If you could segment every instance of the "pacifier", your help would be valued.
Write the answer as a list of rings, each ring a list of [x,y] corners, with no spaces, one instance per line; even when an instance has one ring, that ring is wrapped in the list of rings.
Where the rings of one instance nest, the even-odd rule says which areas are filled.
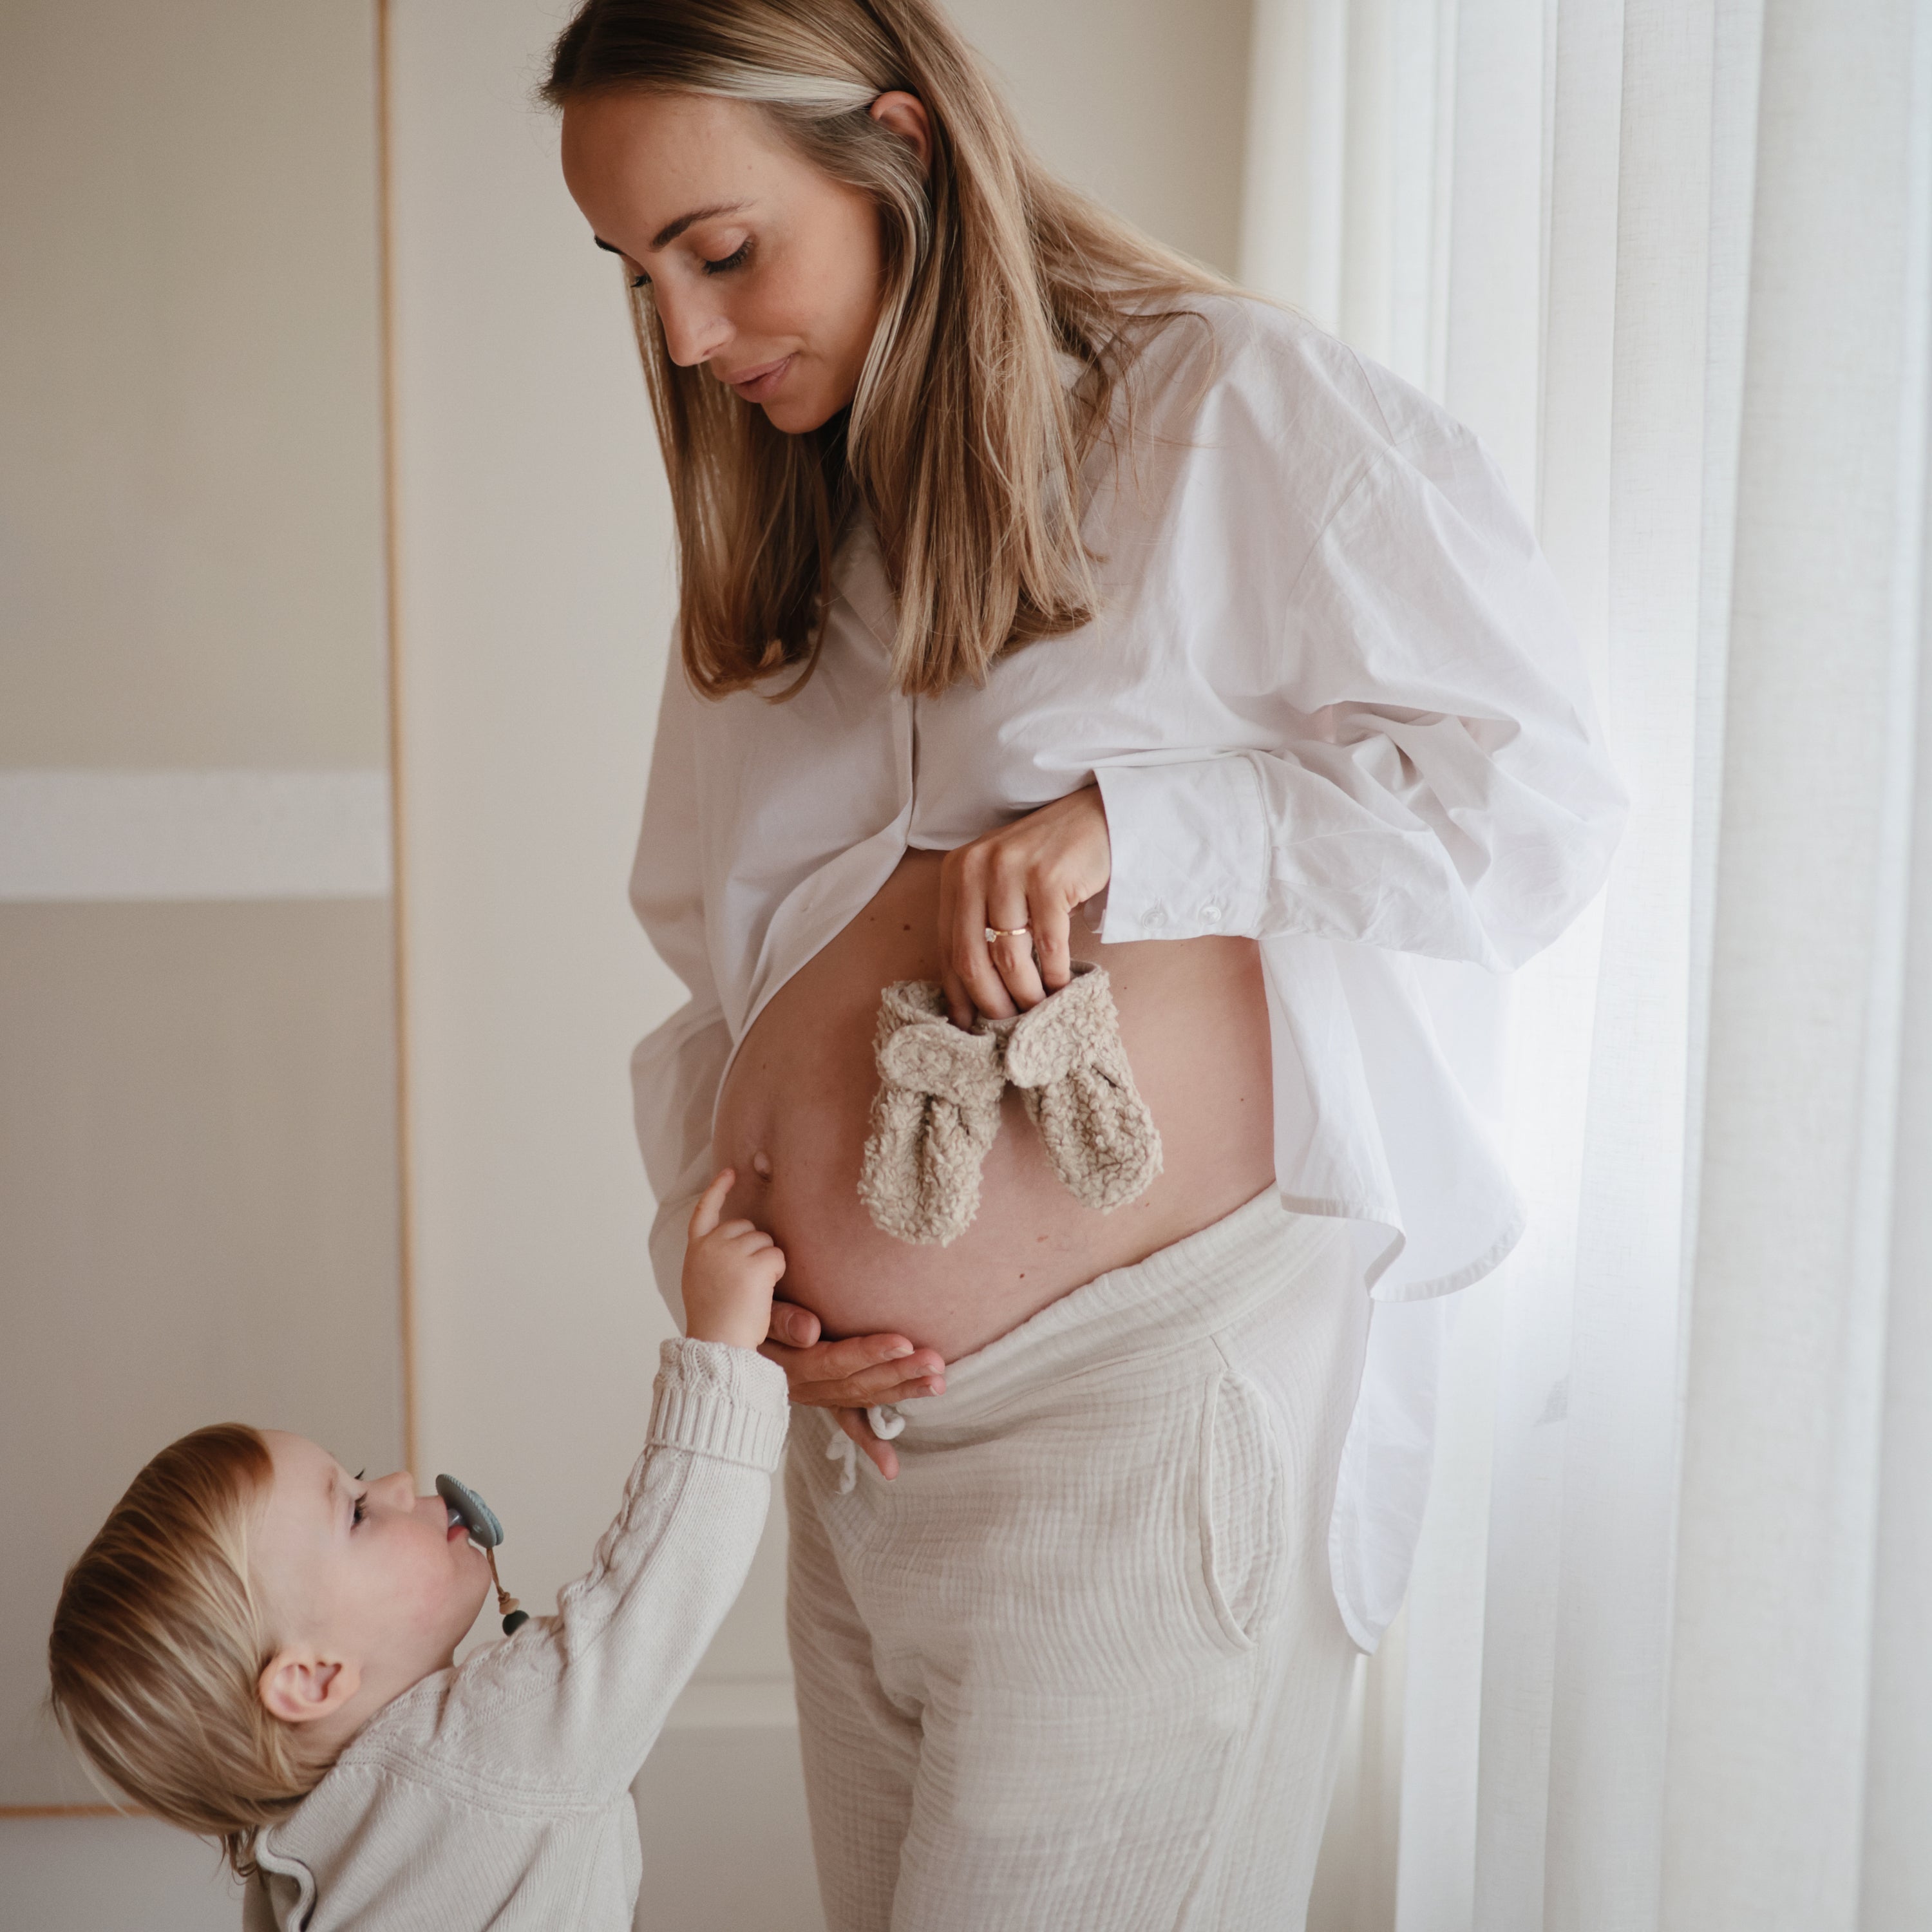
[[[440,1474],[436,1479],[435,1489],[447,1507],[452,1526],[460,1525],[488,1558],[505,1635],[512,1635],[528,1620],[528,1614],[520,1608],[518,1600],[503,1589],[496,1569],[496,1550],[506,1539],[501,1522],[479,1494],[452,1476]]]

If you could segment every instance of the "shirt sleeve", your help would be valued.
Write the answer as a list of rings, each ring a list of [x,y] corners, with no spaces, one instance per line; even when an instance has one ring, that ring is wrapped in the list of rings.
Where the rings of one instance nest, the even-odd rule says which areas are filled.
[[[1256,936],[1304,933],[1507,970],[1537,952],[1566,926],[1601,884],[1622,824],[1624,799],[1605,757],[1580,649],[1552,576],[1498,473],[1472,435],[1442,416],[1368,458],[1294,572],[1264,637],[1202,641],[1197,674],[1214,681],[1220,656],[1229,684],[1258,698],[1250,712],[1279,728],[1274,742],[1122,760],[1098,771],[1114,856],[1103,937],[1109,941],[1234,932]]]
[[[783,1372],[752,1352],[721,1344],[677,1340],[664,1342],[646,1448],[631,1473],[620,1513],[598,1545],[589,1573],[560,1593],[554,1616],[534,1618],[512,1639],[470,1660],[457,1671],[436,1726],[434,1753],[476,1776],[544,1791],[553,1802],[569,1797],[599,1802],[622,1790],[634,1777],[745,1580],[767,1514],[771,1477],[785,1441],[789,1404]]]
[[[638,1045],[632,1060],[634,1118],[641,1154],[657,1204],[649,1244],[658,1287],[681,1328],[684,1323],[680,1282],[687,1224],[696,1198],[711,1177],[712,1114],[731,1042],[710,964],[705,922],[691,708],[694,704],[674,646],[660,706],[644,818],[631,884],[632,904],[652,945],[692,994],[686,1004]]]

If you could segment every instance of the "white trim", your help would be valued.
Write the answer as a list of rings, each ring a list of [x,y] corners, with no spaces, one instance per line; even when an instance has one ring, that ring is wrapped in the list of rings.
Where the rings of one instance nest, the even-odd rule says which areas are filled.
[[[133,772],[16,769],[0,772],[0,902],[383,898],[392,889],[389,776],[382,770],[286,771],[242,770]]]

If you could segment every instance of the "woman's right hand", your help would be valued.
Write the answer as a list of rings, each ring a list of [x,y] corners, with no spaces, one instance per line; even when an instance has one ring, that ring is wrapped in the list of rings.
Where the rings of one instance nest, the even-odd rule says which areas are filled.
[[[774,1300],[766,1341],[758,1352],[784,1370],[794,1402],[833,1409],[842,1427],[889,1479],[897,1472],[897,1457],[890,1444],[874,1437],[864,1415],[868,1407],[898,1403],[944,1392],[945,1363],[935,1351],[916,1346],[902,1334],[883,1334],[824,1342],[817,1316],[797,1304]]]

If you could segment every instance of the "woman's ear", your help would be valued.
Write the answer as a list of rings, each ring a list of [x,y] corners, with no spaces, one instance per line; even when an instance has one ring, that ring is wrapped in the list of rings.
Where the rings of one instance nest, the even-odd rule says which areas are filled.
[[[330,1715],[350,1701],[361,1686],[360,1667],[352,1663],[322,1660],[313,1649],[303,1646],[287,1648],[278,1652],[264,1668],[257,1682],[260,1701],[270,1714],[288,1724],[300,1725]]]
[[[871,116],[912,146],[924,169],[930,169],[932,149],[930,122],[925,106],[916,96],[902,90],[883,93],[872,102],[868,111]]]

